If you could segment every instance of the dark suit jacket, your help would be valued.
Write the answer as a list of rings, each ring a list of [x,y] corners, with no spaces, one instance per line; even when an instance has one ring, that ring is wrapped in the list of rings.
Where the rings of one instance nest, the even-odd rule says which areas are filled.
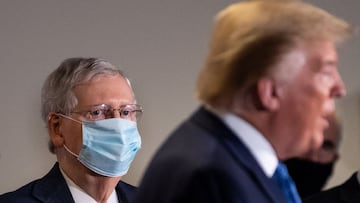
[[[34,181],[18,189],[18,190],[0,195],[0,203],[74,203],[71,193],[60,171],[58,162],[53,167],[48,174],[47,174],[42,178]],[[131,202],[134,195],[137,189],[135,187],[121,181],[120,181],[116,188],[116,190],[120,203],[127,203]]]
[[[325,191],[323,191],[308,198],[304,200],[304,203],[355,203],[359,203],[360,201],[360,188],[359,183],[356,176],[355,172],[346,182],[340,185]]]
[[[136,203],[167,203],[171,202],[186,203],[251,203],[285,203],[284,196],[274,181],[266,176],[247,148],[221,120],[203,108],[201,108],[196,112],[176,130],[175,130],[161,147],[151,162],[143,178],[137,194]]]

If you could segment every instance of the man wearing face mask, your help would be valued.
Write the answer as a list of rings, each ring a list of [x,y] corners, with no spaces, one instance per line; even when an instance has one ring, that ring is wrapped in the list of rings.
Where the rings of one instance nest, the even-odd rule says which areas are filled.
[[[97,202],[118,203],[130,203],[136,191],[135,187],[121,181],[121,177],[126,174],[135,155],[141,146],[141,139],[137,129],[136,121],[142,112],[142,107],[136,103],[131,85],[121,70],[104,60],[96,58],[70,58],[63,61],[57,69],[50,74],[43,85],[41,101],[42,107],[42,117],[48,128],[48,132],[50,137],[49,146],[50,151],[56,155],[58,161],[46,176],[34,181],[13,192],[7,193],[0,196],[0,202],[31,203],[40,202],[93,203]]]
[[[296,158],[290,159],[284,162],[288,169],[289,173],[293,179],[295,183],[300,196],[303,198],[305,198],[313,194],[320,192],[332,174],[334,166],[339,157],[338,151],[340,143],[342,136],[341,129],[341,125],[334,113],[328,119],[329,123],[329,127],[324,132],[324,141],[320,149],[315,150],[301,158]]]

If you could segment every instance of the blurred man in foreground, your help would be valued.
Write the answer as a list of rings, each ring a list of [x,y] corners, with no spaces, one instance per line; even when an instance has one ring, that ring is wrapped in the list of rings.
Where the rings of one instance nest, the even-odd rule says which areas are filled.
[[[335,99],[345,94],[345,88],[337,68],[337,58],[336,43],[342,41],[349,33],[349,24],[320,9],[301,1],[281,0],[255,0],[232,4],[220,12],[217,16],[206,62],[197,80],[197,95],[202,105],[191,117],[183,122],[170,136],[158,150],[145,173],[135,202],[140,203],[196,202],[219,203],[268,203],[301,202],[295,187],[281,161],[308,153],[313,150],[319,148],[323,141],[323,132],[329,125],[327,119],[334,111]]]

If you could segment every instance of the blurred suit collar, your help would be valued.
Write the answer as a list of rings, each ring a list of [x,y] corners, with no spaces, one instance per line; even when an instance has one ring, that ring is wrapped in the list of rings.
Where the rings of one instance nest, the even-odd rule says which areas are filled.
[[[272,177],[276,169],[278,163],[278,159],[274,150],[271,145],[263,135],[255,128],[249,123],[243,119],[230,112],[222,110],[215,109],[210,107],[205,108],[210,111],[226,124],[233,132],[245,145],[250,151],[266,175],[270,178]]]

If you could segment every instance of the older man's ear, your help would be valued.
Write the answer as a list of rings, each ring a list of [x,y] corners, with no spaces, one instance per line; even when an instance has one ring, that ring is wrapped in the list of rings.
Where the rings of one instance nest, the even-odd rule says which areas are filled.
[[[61,130],[62,117],[54,113],[50,113],[48,117],[48,130],[50,138],[51,141],[56,148],[58,147],[62,147],[64,143],[64,139],[62,135]]]

